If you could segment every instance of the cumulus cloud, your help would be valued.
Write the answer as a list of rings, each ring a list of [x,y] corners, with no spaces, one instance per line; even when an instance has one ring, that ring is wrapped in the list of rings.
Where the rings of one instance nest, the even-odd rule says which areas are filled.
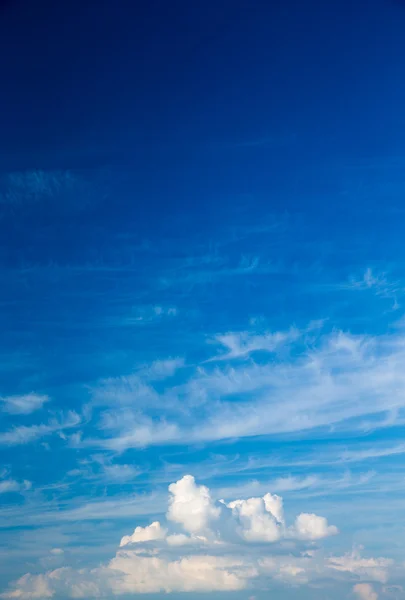
[[[0,398],[0,404],[3,411],[15,415],[27,415],[37,410],[42,408],[45,403],[49,401],[49,397],[46,395],[41,395],[33,393],[29,393],[31,394],[10,396]]]
[[[241,536],[247,541],[256,542],[274,542],[280,539],[284,533],[284,529],[282,526],[283,520],[277,520],[271,509],[275,505],[275,511],[278,515],[279,519],[282,519],[282,515],[281,510],[277,503],[267,499],[266,503],[266,496],[271,497],[268,493],[264,498],[251,498],[247,500],[237,500],[230,502],[227,506],[231,509],[233,514],[238,520],[240,524],[238,528]]]
[[[312,514],[303,513],[298,516],[294,525],[288,529],[285,525],[282,497],[268,493],[261,497],[254,497],[247,499],[238,499],[225,503],[224,501],[216,502],[212,499],[209,489],[203,485],[197,485],[193,476],[187,475],[169,486],[169,506],[167,514],[167,519],[182,526],[183,530],[195,539],[199,535],[201,540],[234,541],[235,535],[247,542],[275,542],[284,537],[294,538],[304,540],[318,540],[337,533],[337,527],[328,525],[326,518]],[[180,538],[172,537],[171,544],[188,543],[188,539],[182,533]]]
[[[284,523],[283,501],[281,497],[275,494],[266,493],[263,497],[264,504],[267,512],[273,515],[273,516],[279,524],[283,525]]]
[[[285,526],[282,498],[268,493],[263,498],[238,499],[228,503],[213,500],[210,491],[206,486],[197,484],[191,475],[187,475],[170,485],[166,528],[157,520],[146,526],[137,526],[132,534],[123,537],[115,557],[107,564],[96,569],[76,571],[66,567],[37,576],[28,574],[16,581],[9,591],[3,594],[3,598],[45,598],[57,595],[79,598],[97,597],[108,594],[113,595],[180,591],[191,592],[240,590],[247,587],[250,580],[265,572],[277,573],[270,563],[257,557],[257,543],[273,544],[281,539],[294,537],[310,541],[335,533],[324,518],[313,515],[299,532]],[[307,570],[303,564],[294,563],[294,559],[285,556],[285,562],[278,565],[278,575],[282,580],[293,577],[299,582],[304,580]],[[246,555],[246,544],[254,550],[251,556]],[[322,527],[317,520],[321,519]]]
[[[354,594],[361,600],[378,600],[378,596],[371,584],[365,583],[361,583],[354,585],[353,590]]]
[[[172,483],[169,487],[170,497],[167,518],[171,521],[181,524],[186,531],[190,533],[204,532],[208,529],[211,522],[217,520],[220,515],[220,508],[214,505],[208,488],[202,485],[197,486],[193,476],[187,475],[176,483]]]
[[[338,529],[334,526],[329,526],[327,520],[323,517],[313,514],[303,513],[297,516],[292,532],[296,534],[298,538],[306,540],[314,540],[321,539],[328,536],[338,534]]]
[[[157,540],[165,538],[166,534],[166,530],[161,527],[160,523],[157,521],[146,527],[136,527],[132,535],[128,536],[124,536],[121,540],[120,545],[121,547],[132,543],[138,543]]]

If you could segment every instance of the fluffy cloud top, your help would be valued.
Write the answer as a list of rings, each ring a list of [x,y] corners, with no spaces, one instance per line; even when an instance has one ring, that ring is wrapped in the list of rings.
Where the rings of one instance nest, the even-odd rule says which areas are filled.
[[[321,539],[330,535],[334,535],[338,533],[336,526],[329,526],[327,520],[323,517],[313,514],[303,513],[298,515],[296,519],[293,531],[297,536],[298,538],[306,540],[314,540]]]
[[[166,530],[161,527],[160,523],[157,521],[144,528],[140,526],[136,527],[132,535],[128,536],[124,536],[121,540],[120,545],[121,547],[132,543],[138,543],[152,541],[161,539],[165,538],[166,534]]]
[[[227,504],[223,501],[215,502],[212,498],[209,489],[203,485],[197,485],[193,476],[187,475],[169,486],[169,504],[167,514],[167,520],[181,526],[184,532],[174,532],[166,538],[166,531],[157,520],[147,527],[137,527],[131,536],[124,536],[121,541],[121,547],[135,543],[167,539],[167,544],[178,546],[191,543],[235,542],[235,538],[247,542],[275,542],[283,538],[292,538],[309,541],[321,539],[338,533],[337,527],[329,525],[326,518],[313,514],[303,513],[297,516],[294,525],[286,528],[285,523],[282,497],[268,493],[261,497],[234,500]]]
[[[193,476],[187,475],[176,483],[172,483],[169,487],[170,496],[167,517],[169,520],[182,525],[185,530],[190,533],[196,533],[203,532],[209,528],[211,522],[217,520],[220,516],[221,511],[220,507],[215,506],[211,498],[209,489],[205,486],[197,486]]]
[[[239,523],[239,533],[246,541],[253,542],[274,542],[280,539],[285,531],[282,525],[282,521],[278,521],[271,510],[271,503],[266,503],[265,498],[251,498],[247,500],[236,500],[229,503],[228,506]]]

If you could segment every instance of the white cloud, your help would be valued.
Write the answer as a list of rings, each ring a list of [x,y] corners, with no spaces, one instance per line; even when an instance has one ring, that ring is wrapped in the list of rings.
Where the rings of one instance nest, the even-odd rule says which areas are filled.
[[[366,583],[361,583],[354,585],[353,590],[354,594],[356,594],[360,600],[378,600],[378,596],[374,589],[370,584]]]
[[[206,543],[208,539],[203,536],[189,536],[179,533],[181,534],[174,534],[167,536],[166,540],[169,546],[183,546],[185,545]]]
[[[274,542],[280,539],[283,534],[283,530],[275,516],[271,511],[272,505],[271,501],[266,503],[264,498],[251,498],[247,500],[236,500],[227,504],[232,511],[233,515],[237,518],[240,523],[239,529],[241,537],[250,542]],[[277,509],[280,518],[282,518],[279,507]]]
[[[284,525],[283,501],[281,497],[275,494],[266,493],[263,498],[265,506],[267,512],[271,513],[276,520],[279,524]]]
[[[43,405],[49,401],[49,397],[46,395],[41,395],[33,393],[29,393],[31,394],[2,397],[0,399],[1,406],[3,411],[15,415],[27,415],[43,407]]]
[[[122,547],[132,543],[137,543],[160,540],[165,538],[166,534],[166,530],[161,527],[160,523],[157,521],[146,527],[136,527],[132,535],[128,536],[124,536],[121,540],[120,547]]]
[[[167,518],[171,521],[181,524],[188,533],[204,533],[209,527],[211,523],[219,518],[220,514],[220,508],[215,505],[211,498],[209,489],[204,486],[196,486],[194,478],[190,475],[186,475],[176,483],[172,483],[169,487],[170,497]]]
[[[327,520],[323,517],[313,514],[303,513],[297,516],[295,523],[292,529],[291,528],[292,535],[296,535],[299,539],[310,540],[318,540],[338,533],[338,529],[334,526],[329,526]]]

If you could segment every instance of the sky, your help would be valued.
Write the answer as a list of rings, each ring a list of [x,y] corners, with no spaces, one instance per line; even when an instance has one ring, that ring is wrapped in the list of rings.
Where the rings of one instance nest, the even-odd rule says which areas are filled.
[[[238,600],[403,600],[405,596],[405,226],[405,40],[405,4],[397,0],[350,0],[192,1],[72,0],[68,2],[9,0],[0,4],[0,280],[0,599],[143,598]]]

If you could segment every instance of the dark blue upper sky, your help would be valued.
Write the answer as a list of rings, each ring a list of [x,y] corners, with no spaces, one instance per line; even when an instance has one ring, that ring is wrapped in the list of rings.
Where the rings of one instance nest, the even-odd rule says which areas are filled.
[[[9,0],[1,14],[2,148],[1,169],[25,160],[28,166],[84,161],[93,163],[117,154],[134,164],[153,161],[156,168],[190,158],[190,150],[200,145],[277,136],[298,136],[301,149],[303,137],[311,139],[310,153],[332,156],[381,149],[382,142],[390,154],[393,146],[401,142],[404,124],[398,113],[404,101],[403,66],[403,5],[392,0],[326,1],[276,0],[272,2],[221,0],[217,2],[154,1],[143,3],[122,0],[115,2],[90,0],[65,2]]]

